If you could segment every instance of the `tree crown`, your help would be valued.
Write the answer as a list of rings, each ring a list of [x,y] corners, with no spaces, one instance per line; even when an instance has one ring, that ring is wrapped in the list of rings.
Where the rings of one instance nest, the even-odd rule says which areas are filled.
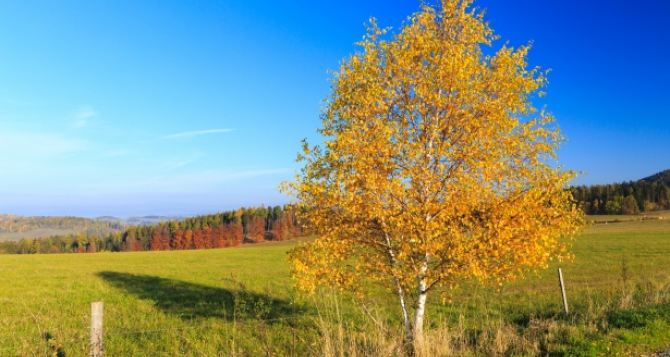
[[[491,55],[484,54],[496,38],[480,12],[470,9],[470,1],[444,0],[440,9],[424,6],[393,36],[372,22],[358,52],[345,61],[334,77],[331,96],[322,115],[323,146],[310,147],[306,142],[299,158],[305,165],[291,188],[305,209],[303,220],[319,237],[295,249],[290,257],[300,287],[309,290],[321,284],[352,288],[362,279],[388,283],[395,280],[408,289],[420,278],[426,280],[426,291],[464,277],[504,280],[518,275],[526,269],[546,266],[551,259],[566,256],[569,241],[580,225],[581,215],[566,187],[573,175],[552,164],[561,135],[550,114],[532,105],[546,83],[546,71],[527,66],[528,45],[515,49],[505,45]]]

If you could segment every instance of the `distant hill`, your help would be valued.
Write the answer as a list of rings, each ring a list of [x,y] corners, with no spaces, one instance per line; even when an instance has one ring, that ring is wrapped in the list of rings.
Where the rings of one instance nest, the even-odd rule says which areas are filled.
[[[668,169],[660,172],[648,177],[638,180],[640,181],[650,183],[662,183],[666,185],[670,185],[670,169]]]
[[[127,224],[132,225],[152,225],[167,221],[180,221],[186,217],[170,216],[143,216],[141,217],[130,217],[124,220]]]
[[[109,233],[118,232],[122,232],[129,226],[148,226],[157,224],[168,221],[181,221],[186,217],[172,216],[147,216],[123,218],[111,216],[104,216],[93,218],[89,218],[69,216],[22,216],[10,214],[0,214],[0,241],[17,240],[25,238],[43,238],[55,236],[62,236],[83,233],[90,235],[103,236]]]
[[[636,214],[644,212],[670,209],[670,169],[635,181],[596,185],[572,187],[573,196],[587,214]]]
[[[126,226],[124,222],[101,219],[92,219],[79,217],[63,216],[21,216],[8,214],[0,215],[0,240],[15,240],[23,238],[39,238],[57,235],[84,233],[101,235],[113,232],[121,232]]]
[[[239,245],[243,243],[259,243],[268,240],[284,240],[300,236],[302,230],[297,218],[297,209],[293,206],[284,206],[245,208],[212,214],[189,217],[148,216],[122,219],[126,225],[122,231],[110,232],[101,234],[91,233],[91,227],[118,228],[119,218],[107,216],[94,219],[71,217],[21,217],[11,216],[10,221],[20,221],[24,227],[48,226],[52,229],[61,229],[69,225],[90,225],[86,234],[76,233],[54,234],[52,230],[43,231],[41,239],[35,239],[42,228],[29,230],[22,238],[14,232],[11,240],[5,237],[5,241],[0,240],[0,253],[21,254],[46,253],[76,253],[110,251],[170,250],[219,248]],[[12,228],[17,231],[16,224]]]
[[[132,225],[137,226],[152,225],[160,223],[167,221],[179,221],[188,217],[184,216],[167,216],[149,215],[147,216],[142,216],[123,218],[111,216],[104,216],[96,217],[95,220],[115,223],[122,224],[128,226]]]

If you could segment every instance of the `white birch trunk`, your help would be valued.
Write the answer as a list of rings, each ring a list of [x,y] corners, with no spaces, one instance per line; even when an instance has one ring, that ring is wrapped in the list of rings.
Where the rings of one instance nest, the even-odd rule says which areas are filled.
[[[415,344],[418,348],[424,343],[423,326],[424,324],[425,308],[427,296],[427,285],[425,275],[428,269],[428,256],[427,254],[420,270],[420,274],[417,279],[417,297],[414,320],[414,334]]]
[[[423,344],[423,329],[425,312],[425,308],[427,296],[425,279],[421,279],[418,285],[418,297],[416,306],[414,326],[414,334],[415,342],[419,345]]]
[[[413,348],[414,335],[413,333],[412,326],[405,299],[404,292],[400,283],[396,278],[397,289],[400,305],[402,310],[405,332],[405,344],[407,348]]]
[[[411,321],[407,307],[405,297],[405,293],[403,289],[400,281],[398,277],[394,277],[395,282],[400,305],[402,312],[405,331],[405,344],[407,349],[413,349],[414,336]],[[395,268],[397,262],[396,259],[394,250],[392,249],[391,242],[389,235],[385,233],[385,237],[390,261],[391,265]]]

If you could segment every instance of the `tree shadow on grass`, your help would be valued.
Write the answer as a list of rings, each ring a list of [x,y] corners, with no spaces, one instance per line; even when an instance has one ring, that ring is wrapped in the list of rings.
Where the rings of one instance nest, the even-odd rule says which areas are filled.
[[[300,316],[304,313],[304,308],[284,300],[246,290],[243,286],[236,290],[214,287],[177,280],[146,275],[139,275],[120,272],[105,271],[96,274],[116,288],[127,291],[141,299],[153,300],[155,306],[166,313],[176,315],[184,319],[207,318],[218,318],[228,320],[266,320],[271,323],[276,321],[285,320]]]

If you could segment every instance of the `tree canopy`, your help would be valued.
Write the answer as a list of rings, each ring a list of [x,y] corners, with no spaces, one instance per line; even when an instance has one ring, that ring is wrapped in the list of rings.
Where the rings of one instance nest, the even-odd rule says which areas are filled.
[[[567,188],[573,175],[553,163],[561,135],[550,114],[536,109],[532,100],[539,98],[546,83],[546,72],[527,65],[528,45],[516,49],[504,45],[488,56],[495,36],[480,12],[470,8],[470,1],[444,0],[439,8],[423,6],[396,35],[378,27],[373,19],[358,52],[346,60],[333,78],[332,93],[323,112],[321,133],[325,138],[322,146],[305,145],[299,158],[305,165],[291,188],[304,207],[303,222],[318,235],[316,239],[293,250],[291,259],[298,286],[309,291],[323,284],[361,291],[370,282],[382,284],[398,296],[408,341],[421,337],[427,293],[465,277],[502,281],[517,276],[527,269],[545,267],[551,260],[568,254],[569,238],[578,230],[582,215]]]

